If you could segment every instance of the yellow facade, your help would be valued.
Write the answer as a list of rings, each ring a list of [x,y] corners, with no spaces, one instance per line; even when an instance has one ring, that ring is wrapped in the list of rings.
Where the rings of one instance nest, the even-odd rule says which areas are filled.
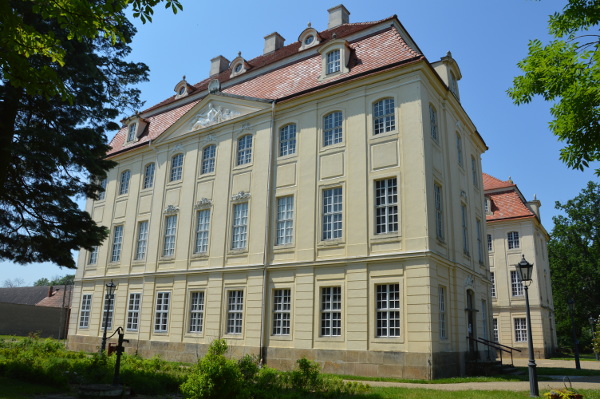
[[[68,345],[74,349],[96,350],[100,342],[105,286],[112,279],[117,285],[111,329],[122,325],[130,343],[125,351],[195,362],[212,340],[225,337],[234,354],[253,353],[271,366],[289,369],[302,355],[322,363],[326,372],[417,378],[430,378],[465,373],[469,329],[474,334],[491,331],[491,312],[487,257],[483,242],[484,211],[480,156],[487,148],[448,84],[449,71],[460,79],[458,67],[449,54],[433,66],[424,59],[372,71],[344,80],[342,75],[353,68],[342,68],[337,83],[282,99],[265,99],[229,94],[224,89],[179,99],[170,105],[141,112],[138,123],[154,124],[153,117],[171,107],[188,107],[181,117],[155,139],[109,156],[119,164],[108,175],[104,200],[88,201],[86,209],[98,223],[111,229],[111,237],[99,248],[93,264],[87,251],[80,252]],[[379,123],[377,106],[394,103],[384,125]],[[154,184],[144,190],[146,165],[155,163]],[[341,122],[335,121],[337,137],[330,143],[331,113],[341,113]],[[142,222],[147,222],[146,247],[142,257],[139,253]],[[209,145],[215,145],[214,172],[205,163]],[[393,16],[393,29],[415,47],[397,20]],[[118,195],[126,170],[130,175],[127,192]],[[323,57],[316,46],[310,50],[314,57]],[[383,24],[363,33],[373,36]],[[139,294],[139,310],[133,304],[135,294]],[[357,32],[348,46],[362,39]],[[430,116],[430,106],[435,108],[435,123]],[[293,144],[287,135],[295,129]]]

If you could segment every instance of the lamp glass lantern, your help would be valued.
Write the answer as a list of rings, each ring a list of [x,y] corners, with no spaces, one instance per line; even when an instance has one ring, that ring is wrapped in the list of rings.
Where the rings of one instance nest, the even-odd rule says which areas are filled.
[[[523,254],[522,256],[522,260],[516,265],[517,270],[519,271],[520,277],[522,282],[531,282],[532,280],[532,276],[533,264],[529,263],[525,258]]]

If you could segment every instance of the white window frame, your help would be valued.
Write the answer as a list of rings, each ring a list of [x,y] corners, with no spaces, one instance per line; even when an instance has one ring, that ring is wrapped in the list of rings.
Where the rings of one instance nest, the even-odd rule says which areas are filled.
[[[293,243],[294,217],[294,196],[292,195],[277,197],[277,212],[276,235],[276,245],[279,246]]]
[[[168,332],[169,311],[170,305],[170,291],[158,291],[156,297],[154,319],[154,333],[164,333]]]
[[[136,251],[134,260],[141,260],[146,259],[149,228],[149,222],[146,220],[138,223],[137,239],[136,244]]]
[[[493,250],[493,241],[492,236],[491,234],[487,234],[487,244],[488,252],[492,252]]]
[[[511,270],[510,272],[511,280],[511,293],[513,297],[519,297],[524,296],[524,289],[520,276],[519,272],[515,270]]]
[[[140,314],[141,306],[141,293],[130,293],[129,295],[128,308],[126,330],[129,331],[138,331],[139,329]]]
[[[135,140],[136,139],[137,123],[138,122],[132,122],[128,127],[128,131],[126,140],[127,142],[131,142]]]
[[[166,215],[165,218],[165,222],[163,242],[163,248],[162,257],[171,257],[175,255],[176,240],[177,226],[177,215]]]
[[[341,186],[323,189],[322,194],[322,241],[335,240],[340,240],[343,236],[343,191]]]
[[[321,287],[320,291],[321,295],[321,301],[320,334],[321,337],[338,337],[342,335],[342,290],[341,286],[329,286],[327,287]]]
[[[443,204],[443,194],[442,187],[439,183],[434,183],[434,203],[435,209],[436,231],[436,236],[439,241],[444,241],[445,237],[444,230]]]
[[[291,335],[291,289],[286,288],[284,289],[274,289],[273,292],[272,326],[272,335],[277,336]]]
[[[156,164],[153,162],[146,165],[144,171],[144,178],[143,185],[142,189],[148,189],[153,187],[154,183],[154,179]]]
[[[211,209],[199,209],[196,213],[196,229],[194,251],[195,254],[203,254],[208,253],[209,239],[210,229]]]
[[[211,144],[204,147],[202,153],[201,174],[207,174],[215,172],[216,156],[216,144]]]
[[[235,335],[241,335],[243,332],[243,321],[244,299],[244,290],[228,290],[227,293],[228,301],[226,334]]]
[[[334,74],[341,71],[341,61],[342,55],[340,49],[335,49],[326,53],[326,75]]]
[[[118,195],[124,195],[128,193],[129,191],[129,185],[131,173],[129,169],[124,171],[120,174],[119,188]]]
[[[279,129],[279,156],[282,157],[295,154],[296,152],[296,147],[297,127],[295,123],[289,123]]]
[[[190,293],[190,308],[189,312],[190,318],[188,331],[191,333],[195,333],[200,334],[203,332],[203,326],[205,306],[205,291],[195,291]]]
[[[183,169],[184,157],[183,153],[178,153],[171,157],[171,164],[169,176],[169,181],[172,182],[181,180],[183,175]]]
[[[94,246],[92,251],[89,252],[89,255],[87,264],[90,265],[94,265],[97,263],[99,251],[99,246]]]
[[[439,132],[437,116],[437,111],[435,107],[430,103],[429,105],[430,123],[430,132],[432,139],[436,142],[440,141],[439,140]]]
[[[396,130],[395,107],[395,101],[393,97],[387,97],[374,102],[372,106],[373,114],[373,134],[376,135],[382,134]]]
[[[478,171],[477,162],[474,156],[471,156],[471,160],[472,176],[473,183],[474,187],[479,187],[479,175]]]
[[[520,247],[520,239],[519,232],[517,231],[512,231],[507,233],[507,237],[508,249],[510,250],[515,249],[519,249]]]
[[[323,116],[323,147],[328,146],[340,143],[343,141],[343,113],[340,111],[333,111]]]
[[[251,134],[247,134],[240,137],[237,141],[237,146],[236,165],[239,166],[252,163],[252,151],[253,137]]]
[[[497,318],[493,318],[493,338],[494,342],[499,342],[499,333],[498,320]]]
[[[482,264],[484,263],[483,240],[482,235],[483,233],[483,229],[482,222],[479,218],[477,219],[476,220],[476,230],[477,238],[478,260],[481,265]]]
[[[524,343],[528,342],[528,334],[527,330],[526,317],[520,318],[515,317],[513,320],[515,338],[515,342]]]
[[[107,180],[105,177],[104,179],[100,180],[99,184],[102,189],[102,190],[98,192],[98,201],[100,201],[105,200],[106,196],[106,192]]]
[[[79,328],[84,329],[89,328],[89,324],[91,312],[92,298],[92,294],[83,294],[82,299],[80,311],[79,324]]]
[[[398,201],[398,191],[397,180],[396,176],[391,178],[375,180],[375,234],[382,234],[397,233],[399,226]]]
[[[439,331],[440,339],[444,340],[448,338],[447,335],[447,327],[446,304],[446,291],[445,287],[440,285],[438,288],[439,308]]]
[[[495,272],[490,272],[491,290],[491,296],[492,298],[496,298],[497,293],[496,292],[495,276]]]
[[[122,249],[123,235],[124,225],[120,224],[122,225],[117,225],[113,227],[113,237],[111,249],[111,263],[120,262]]]
[[[461,223],[463,243],[463,251],[465,255],[469,256],[470,254],[469,236],[468,229],[468,221],[467,206],[465,203],[461,203]]]
[[[376,320],[375,333],[377,338],[397,338],[401,336],[400,293],[400,283],[393,283],[391,284],[376,284],[375,289]]]
[[[231,246],[232,250],[241,250],[246,249],[247,245],[248,222],[248,218],[249,202],[242,202],[233,205],[232,237]]]
[[[457,158],[459,166],[464,167],[463,150],[462,137],[460,133],[456,132],[456,138]]]

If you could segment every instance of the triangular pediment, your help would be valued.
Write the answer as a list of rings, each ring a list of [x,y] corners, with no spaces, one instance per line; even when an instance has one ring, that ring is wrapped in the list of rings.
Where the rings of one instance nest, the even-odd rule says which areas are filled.
[[[216,94],[211,94],[204,98],[161,135],[158,141],[163,141],[195,133],[224,124],[229,123],[243,117],[269,108],[270,106],[269,102],[258,99],[251,99],[232,96],[227,96]]]

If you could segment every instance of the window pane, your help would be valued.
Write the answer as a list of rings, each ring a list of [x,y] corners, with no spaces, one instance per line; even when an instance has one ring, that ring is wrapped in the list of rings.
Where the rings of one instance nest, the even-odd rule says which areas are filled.
[[[153,185],[154,176],[155,170],[155,163],[151,163],[145,166],[144,177],[143,189],[151,188]]]
[[[113,237],[113,241],[111,257],[111,262],[119,262],[121,253],[123,234],[123,225],[119,225],[114,227]]]
[[[248,207],[248,203],[242,203],[234,205],[233,235],[232,240],[232,249],[242,249],[246,248],[247,240]]]
[[[273,297],[273,329],[272,331],[273,335],[290,335],[291,315],[291,289],[280,289],[278,290],[274,290]]]
[[[276,241],[276,245],[292,244],[293,234],[293,223],[294,201],[294,196],[285,196],[277,199],[277,222]]]
[[[182,178],[183,165],[183,154],[178,154],[174,156],[173,156],[171,164],[170,179],[170,181],[174,181],[179,180]]]
[[[279,156],[284,156],[294,154],[296,151],[296,124],[290,124],[280,129],[280,147]]]
[[[323,145],[326,146],[342,142],[342,112],[337,111],[324,116],[324,140]]]
[[[214,172],[215,167],[216,149],[216,145],[210,145],[205,147],[203,151],[202,159],[201,174],[211,173]]]
[[[164,241],[163,250],[163,256],[167,257],[168,256],[174,256],[176,237],[177,215],[172,215],[167,217],[166,216],[165,225]]]
[[[91,308],[91,304],[92,296],[91,294],[84,294],[82,297],[82,301],[81,306],[80,313],[79,328],[88,328],[89,324]]]
[[[341,312],[342,308],[341,299],[341,287],[325,287],[321,289],[321,336],[341,336],[341,325],[342,317]]]
[[[148,221],[143,221],[138,224],[138,233],[136,251],[135,259],[140,260],[144,259],[146,255],[148,235]]]
[[[375,209],[376,234],[392,233],[398,231],[398,217],[397,194],[397,181],[395,177],[390,179],[375,181]]]
[[[328,53],[327,52],[326,61],[326,74],[329,74],[334,73],[340,71],[340,50],[334,50]]]
[[[342,237],[342,187],[328,189],[323,191],[323,216],[322,239],[325,240],[337,239]]]
[[[395,130],[395,122],[394,99],[388,98],[380,101],[373,104],[373,110],[374,132],[375,135]]]
[[[194,292],[191,294],[190,309],[190,323],[189,332],[201,333],[203,329],[204,303],[204,292]]]
[[[229,291],[228,296],[228,307],[227,330],[227,334],[242,334],[243,314],[243,291],[239,290],[235,291]]]
[[[138,331],[139,325],[139,321],[141,298],[141,293],[131,293],[129,297],[128,311],[127,322],[127,331]]]
[[[121,175],[119,187],[119,195],[127,194],[128,193],[128,189],[130,178],[130,172],[131,171],[127,170],[123,172],[122,171]]]
[[[241,165],[246,164],[251,162],[252,154],[252,135],[245,135],[238,140],[237,165]]]
[[[210,210],[206,209],[197,212],[197,223],[196,238],[195,253],[206,253],[208,250],[208,244],[210,224]]]
[[[376,318],[377,322],[376,329],[376,337],[400,337],[400,309],[399,288],[399,284],[376,285]]]
[[[167,332],[168,328],[168,316],[170,301],[170,292],[158,292],[157,295],[155,314],[155,324],[154,328],[155,332]]]

